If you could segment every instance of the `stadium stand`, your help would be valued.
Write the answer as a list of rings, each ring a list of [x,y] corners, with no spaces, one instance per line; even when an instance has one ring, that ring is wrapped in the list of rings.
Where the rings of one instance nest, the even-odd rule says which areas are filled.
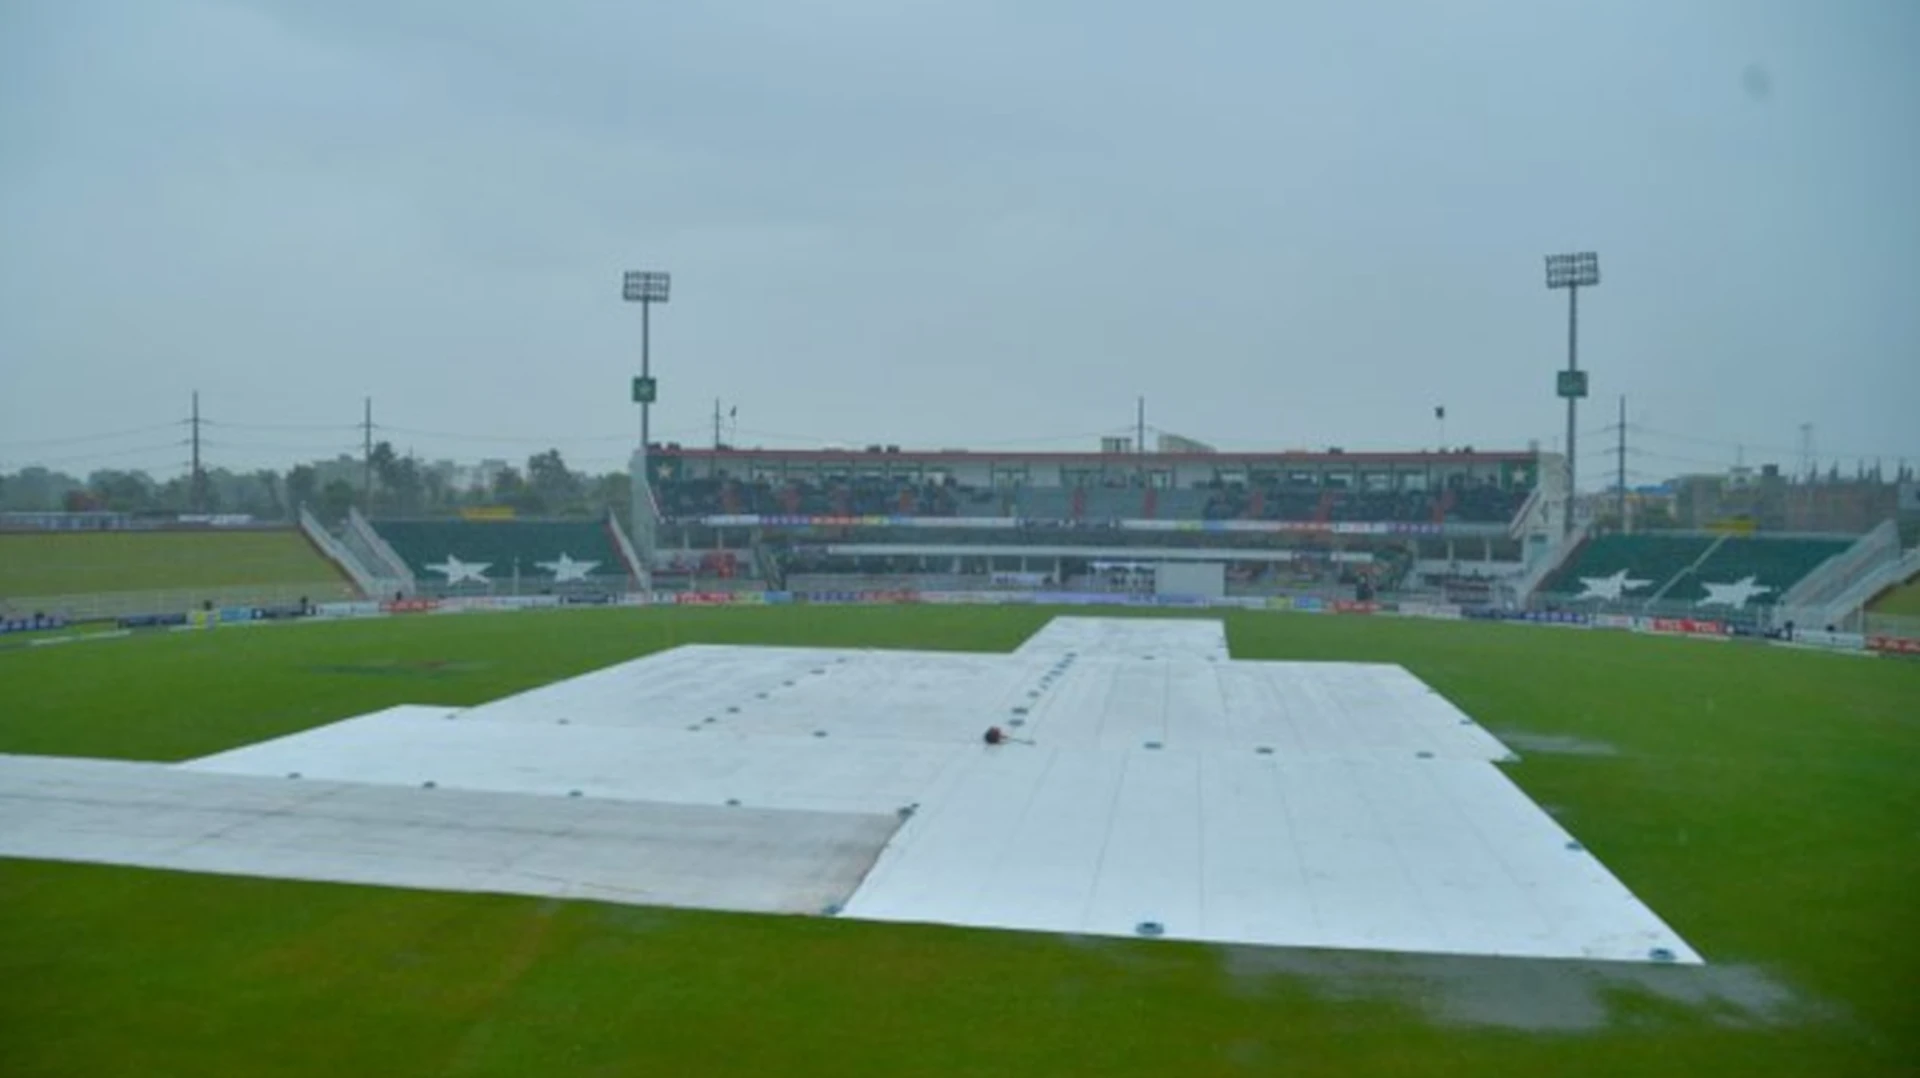
[[[1123,486],[1019,486],[1004,493],[959,485],[864,479],[825,485],[794,481],[779,484],[723,479],[686,479],[660,482],[656,489],[663,514],[676,521],[714,515],[984,517],[1013,516],[1033,520],[1258,520],[1304,522],[1363,522],[1507,523],[1521,507],[1530,491],[1488,485],[1451,488],[1441,491],[1362,492],[1325,488],[1296,488],[1275,484],[1251,488],[1239,484],[1170,489]]]
[[[1700,559],[1717,539],[1711,536],[1679,535],[1602,535],[1587,541],[1539,589],[1544,593],[1566,596],[1579,596],[1588,590],[1582,580],[1611,577],[1623,571],[1629,580],[1644,582],[1624,593],[1623,598],[1648,598],[1655,594],[1670,580]]]
[[[1751,578],[1757,586],[1768,589],[1748,600],[1757,605],[1775,604],[1792,586],[1829,559],[1844,553],[1854,543],[1851,539],[1747,537],[1730,537],[1715,547],[1706,559],[1667,588],[1665,599],[1697,602],[1708,597],[1707,584],[1732,584]]]
[[[1830,558],[1843,554],[1855,542],[1849,538],[1722,536],[1687,534],[1643,534],[1639,535],[1604,535],[1588,540],[1539,590],[1544,594],[1570,598],[1594,597],[1584,581],[1612,577],[1624,571],[1627,581],[1618,599],[1629,603],[1657,599],[1672,603],[1699,603],[1715,595],[1710,586],[1735,585],[1750,578],[1754,587],[1737,605],[1769,606]]]
[[[375,529],[414,574],[422,588],[440,591],[488,591],[517,579],[522,590],[535,591],[571,585],[589,589],[623,589],[636,572],[623,558],[608,521],[545,521],[395,520],[372,522]]]

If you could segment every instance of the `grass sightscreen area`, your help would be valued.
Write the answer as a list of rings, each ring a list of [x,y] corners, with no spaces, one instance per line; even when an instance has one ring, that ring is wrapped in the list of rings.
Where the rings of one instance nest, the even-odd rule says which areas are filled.
[[[920,1074],[1807,1075],[1899,1073],[1920,1061],[1920,664],[1750,645],[1501,625],[1239,612],[1225,616],[1236,657],[1401,662],[1524,754],[1504,770],[1708,959],[1707,967],[1421,957],[1082,938],[189,875],[98,866],[0,861],[0,1074]],[[1053,612],[1021,608],[793,608],[588,610],[224,629],[0,651],[0,751],[181,760],[400,703],[470,705],[682,642],[1010,650]]]
[[[1875,613],[1920,617],[1920,578],[1892,588],[1875,599],[1869,608]]]
[[[0,534],[0,597],[44,597],[113,592],[255,585],[342,584],[343,578],[296,529],[270,531],[26,533]]]

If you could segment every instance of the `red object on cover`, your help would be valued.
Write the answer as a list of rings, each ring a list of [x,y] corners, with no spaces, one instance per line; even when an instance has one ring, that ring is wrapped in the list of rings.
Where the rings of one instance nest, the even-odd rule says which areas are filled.
[[[990,726],[985,733],[984,738],[985,743],[989,745],[1000,745],[1006,738],[1004,732],[997,726]]]

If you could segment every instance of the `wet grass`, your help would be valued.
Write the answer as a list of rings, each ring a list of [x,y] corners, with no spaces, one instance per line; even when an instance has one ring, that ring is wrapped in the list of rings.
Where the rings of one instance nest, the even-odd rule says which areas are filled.
[[[0,861],[0,1073],[497,1074],[1242,1074],[1309,1071],[1350,1074],[1892,1074],[1920,1062],[1920,942],[1911,927],[1920,880],[1920,664],[1717,643],[1508,626],[1249,613],[1227,617],[1237,657],[1399,661],[1495,731],[1608,745],[1612,754],[1532,754],[1506,770],[1709,960],[1708,970],[1640,967],[1624,982],[1579,963],[1262,952],[1160,941],[1111,941],[213,877],[91,866]],[[569,611],[210,630],[0,652],[0,751],[181,760],[399,703],[469,705],[682,642],[1009,650],[1051,615],[1037,609],[892,607]],[[1540,1001],[1564,994],[1570,1014],[1542,1016]],[[1727,972],[1766,990],[1721,991]]]
[[[270,531],[29,533],[0,534],[0,596],[44,597],[149,590],[175,591],[229,586],[310,584],[336,590],[344,580],[298,531],[287,529]]]

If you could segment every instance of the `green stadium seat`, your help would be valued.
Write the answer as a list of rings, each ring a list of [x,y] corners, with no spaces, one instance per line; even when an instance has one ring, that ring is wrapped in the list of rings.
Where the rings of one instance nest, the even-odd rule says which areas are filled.
[[[624,587],[630,573],[606,521],[525,521],[414,520],[373,522],[376,531],[406,563],[421,586],[483,591],[518,579],[522,591],[535,591],[554,586],[590,585],[602,588]]]

